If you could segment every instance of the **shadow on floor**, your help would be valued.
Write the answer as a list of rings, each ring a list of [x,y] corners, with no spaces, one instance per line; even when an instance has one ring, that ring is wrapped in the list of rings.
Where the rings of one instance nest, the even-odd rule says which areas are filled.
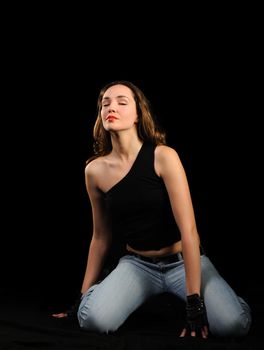
[[[133,314],[129,318],[121,328],[113,334],[105,335],[84,331],[79,328],[77,321],[58,320],[51,317],[51,313],[58,310],[54,310],[55,305],[47,299],[43,302],[43,297],[39,299],[33,294],[18,291],[12,292],[2,289],[0,305],[0,350],[19,349],[36,349],[77,350],[81,349],[112,350],[162,350],[183,349],[194,350],[198,349],[209,350],[264,350],[264,343],[261,336],[260,322],[264,309],[263,305],[252,305],[253,325],[247,337],[238,340],[232,339],[218,339],[212,337],[206,340],[201,339],[179,338],[179,333],[181,329],[181,321],[184,317],[184,305],[172,296],[165,294],[155,298],[146,303]]]

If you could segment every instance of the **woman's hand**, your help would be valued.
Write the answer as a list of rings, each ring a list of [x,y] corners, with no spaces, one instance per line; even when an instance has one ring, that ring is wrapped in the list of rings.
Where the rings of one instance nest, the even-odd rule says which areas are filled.
[[[62,312],[60,313],[56,313],[51,315],[55,318],[63,318],[68,317],[68,313],[66,312]]]
[[[70,308],[68,308],[70,309],[60,313],[55,313],[51,315],[55,318],[68,318],[66,317],[73,318],[77,318],[77,314],[81,301],[82,295],[80,292],[80,294],[77,299],[76,299],[74,303]]]
[[[209,333],[209,326],[207,318],[206,308],[203,299],[197,294],[193,294],[187,297],[186,310],[186,326],[182,331],[180,337],[184,337],[189,334],[193,337],[198,336],[202,336],[202,338],[207,338]]]

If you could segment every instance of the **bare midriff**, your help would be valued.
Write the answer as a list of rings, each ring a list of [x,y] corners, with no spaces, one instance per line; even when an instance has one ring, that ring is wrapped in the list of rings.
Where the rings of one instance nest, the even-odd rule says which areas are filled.
[[[128,245],[126,247],[129,252],[131,252],[144,256],[151,257],[155,257],[168,256],[182,251],[182,248],[181,241],[179,241],[167,247],[162,248],[159,250],[151,250],[143,251],[134,249]]]

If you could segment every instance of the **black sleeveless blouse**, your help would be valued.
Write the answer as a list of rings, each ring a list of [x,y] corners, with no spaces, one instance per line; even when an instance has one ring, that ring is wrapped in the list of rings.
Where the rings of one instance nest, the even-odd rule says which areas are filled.
[[[174,243],[180,240],[180,233],[175,221],[172,211],[168,195],[163,180],[155,173],[154,164],[154,151],[156,146],[150,143],[144,142],[129,172],[116,184],[111,189],[105,193],[105,201],[110,215],[113,235],[123,236],[126,243],[133,248],[139,250],[158,250]]]

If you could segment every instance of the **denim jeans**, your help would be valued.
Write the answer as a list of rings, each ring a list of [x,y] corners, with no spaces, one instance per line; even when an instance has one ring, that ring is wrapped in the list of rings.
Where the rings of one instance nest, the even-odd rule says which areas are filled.
[[[186,300],[185,277],[185,272],[183,260],[168,264],[160,263],[152,263],[143,261],[132,255],[125,255],[120,259],[116,268],[101,282],[92,286],[83,296],[78,313],[78,319],[81,328],[102,333],[114,332],[123,324],[130,314],[151,297],[166,292],[172,293],[184,301]],[[251,312],[249,306],[241,297],[237,296],[233,290],[220,275],[210,260],[208,256],[202,254],[201,259],[202,282],[201,291],[206,307],[210,331],[212,335],[223,337],[240,337],[246,335],[251,325]]]

